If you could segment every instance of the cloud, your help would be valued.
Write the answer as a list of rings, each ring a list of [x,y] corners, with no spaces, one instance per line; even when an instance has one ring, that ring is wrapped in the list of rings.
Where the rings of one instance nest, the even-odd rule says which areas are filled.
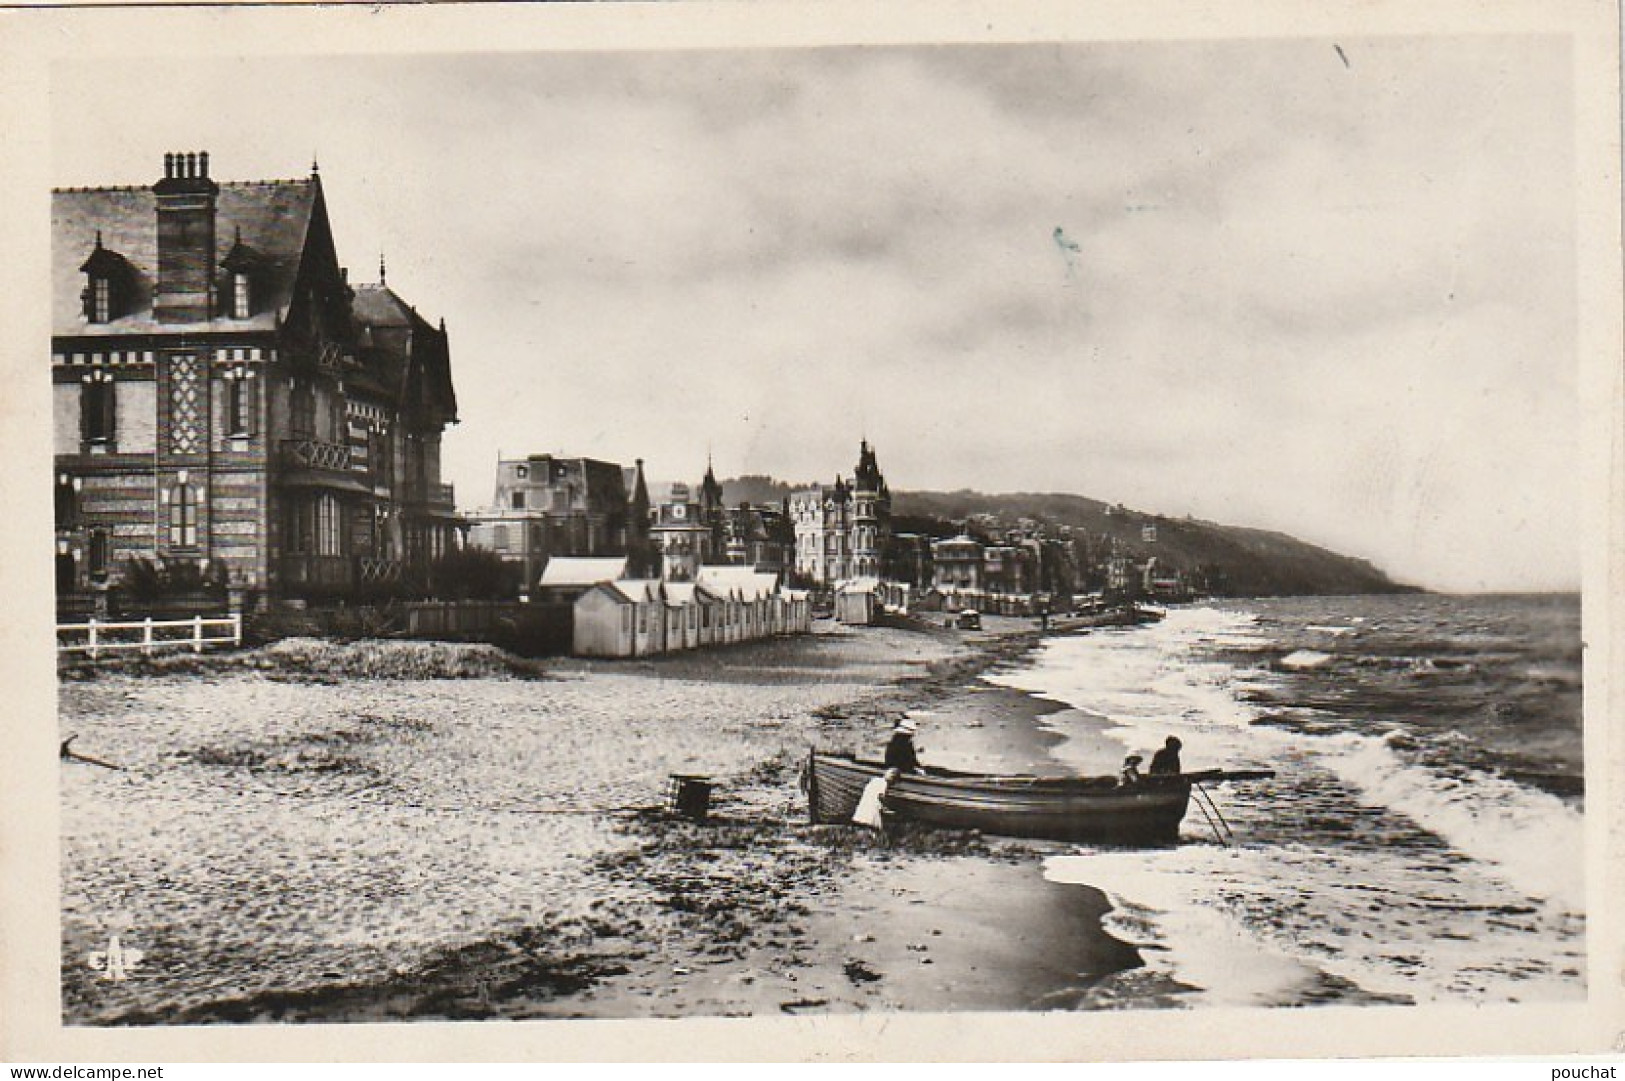
[[[62,183],[144,183],[164,148],[209,145],[219,172],[240,176],[297,174],[318,148],[342,259],[365,268],[386,247],[392,285],[451,326],[463,423],[445,445],[464,502],[482,499],[496,452],[554,450],[649,462],[659,476],[696,475],[710,446],[719,470],[820,478],[850,469],[860,433],[876,441],[894,487],[1056,489],[1288,530],[1437,583],[1568,581],[1574,572],[1575,246],[1570,61],[1561,40],[1533,38],[1381,39],[1318,40],[275,60],[280,115],[314,118],[288,127],[241,124],[261,107],[262,61],[97,73],[109,92],[156,102],[140,140],[83,94],[67,97],[55,130]]]

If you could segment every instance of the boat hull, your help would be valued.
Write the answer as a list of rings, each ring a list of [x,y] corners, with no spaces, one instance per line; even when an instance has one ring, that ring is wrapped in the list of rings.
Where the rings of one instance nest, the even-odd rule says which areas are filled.
[[[899,776],[889,785],[884,803],[896,820],[944,829],[974,830],[1002,836],[1121,845],[1169,844],[1175,842],[1190,799],[1190,784],[1174,780],[1124,787],[1111,779],[1017,778],[937,771]],[[846,756],[814,752],[811,759],[808,791],[810,819],[815,823],[849,823],[866,784],[884,772],[883,765]]]

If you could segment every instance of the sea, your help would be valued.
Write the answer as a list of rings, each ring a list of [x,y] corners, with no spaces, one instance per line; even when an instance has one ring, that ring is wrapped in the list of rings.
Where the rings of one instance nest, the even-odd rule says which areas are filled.
[[[1076,707],[1045,719],[1063,737],[1071,726],[1101,727],[1147,761],[1169,734],[1181,738],[1184,769],[1271,769],[1271,780],[1213,786],[1194,800],[1176,846],[1146,850],[1079,847],[1044,861],[1046,878],[1102,888],[1113,904],[1104,929],[1137,948],[1144,964],[1090,986],[1083,1007],[1303,1006],[1309,1004],[1562,1002],[1586,995],[1580,597],[1399,595],[1211,602],[1172,608],[1161,623],[1049,639],[1028,666],[990,678]],[[1051,753],[1067,764],[1065,740]]]

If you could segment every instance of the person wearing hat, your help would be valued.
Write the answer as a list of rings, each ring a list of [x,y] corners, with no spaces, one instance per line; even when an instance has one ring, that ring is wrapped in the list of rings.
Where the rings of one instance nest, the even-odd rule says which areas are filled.
[[[1127,786],[1138,784],[1142,778],[1139,770],[1139,766],[1144,758],[1139,755],[1130,755],[1125,758],[1120,777],[1120,785]]]
[[[887,768],[907,773],[924,772],[918,757],[918,749],[912,741],[918,726],[914,720],[905,717],[897,723],[885,749],[884,764]]]
[[[1171,735],[1166,738],[1164,747],[1154,754],[1148,772],[1154,776],[1177,775],[1182,771],[1179,754],[1182,744],[1177,737]]]

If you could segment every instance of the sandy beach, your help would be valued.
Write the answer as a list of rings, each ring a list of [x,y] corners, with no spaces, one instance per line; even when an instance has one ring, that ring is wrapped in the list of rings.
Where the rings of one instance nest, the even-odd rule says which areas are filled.
[[[1101,976],[1138,963],[1135,953],[1099,930],[1105,897],[1091,888],[1045,882],[1038,864],[1055,846],[975,836],[916,834],[887,841],[854,827],[810,826],[797,780],[809,746],[878,750],[899,715],[917,717],[926,760],[945,767],[1034,770],[1059,738],[1043,722],[1063,705],[980,682],[981,672],[1017,661],[1038,639],[1030,621],[1004,620],[974,635],[927,629],[819,627],[819,634],[636,662],[553,661],[456,679],[342,678],[287,662],[297,643],[223,661],[62,682],[59,725],[76,750],[122,768],[62,761],[63,1019],[72,1025],[468,1018],[732,1016],[821,1011],[1067,1009]],[[705,773],[717,782],[710,822],[696,825],[665,812],[670,773]],[[140,956],[126,981],[103,980],[90,962],[114,933]]]

